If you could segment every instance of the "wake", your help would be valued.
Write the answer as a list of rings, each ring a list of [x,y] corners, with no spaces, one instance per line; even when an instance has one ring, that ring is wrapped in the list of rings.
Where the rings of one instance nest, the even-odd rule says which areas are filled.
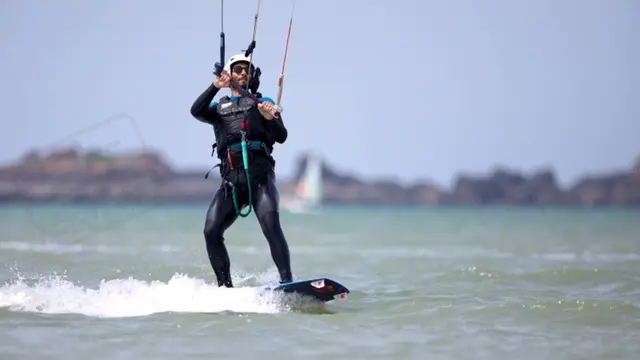
[[[98,288],[89,288],[77,285],[59,276],[39,279],[30,284],[20,279],[0,287],[0,308],[16,312],[27,312],[49,314],[78,314],[93,317],[110,318],[144,316],[168,312],[195,313],[216,313],[223,312],[246,313],[277,313],[283,311],[279,298],[281,294],[261,291],[261,286],[248,286],[233,288],[219,288],[200,279],[181,274],[174,274],[167,282],[157,281],[143,281],[132,278],[114,279],[100,282]]]

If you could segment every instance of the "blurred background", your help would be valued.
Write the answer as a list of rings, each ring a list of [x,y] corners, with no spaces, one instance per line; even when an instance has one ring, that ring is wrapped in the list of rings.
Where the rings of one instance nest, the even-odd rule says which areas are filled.
[[[405,2],[401,4],[352,2],[297,3],[282,100],[289,137],[285,144],[276,147],[277,172],[286,193],[288,181],[299,179],[308,151],[322,157],[329,186],[337,173],[348,177],[348,186],[331,187],[329,201],[438,203],[447,202],[502,202],[639,203],[639,192],[620,188],[628,180],[614,180],[614,193],[591,182],[589,195],[584,179],[630,172],[640,153],[637,137],[640,133],[638,11],[636,1],[538,2],[512,3],[500,2]],[[6,1],[2,6],[2,120],[0,132],[0,161],[6,164],[36,164],[32,151],[67,162],[66,166],[49,164],[59,172],[81,171],[69,163],[91,151],[148,155],[146,171],[130,162],[133,171],[162,173],[167,180],[186,173],[192,182],[167,185],[164,196],[176,200],[203,199],[211,192],[196,192],[200,187],[212,188],[199,177],[218,161],[210,156],[212,129],[190,117],[189,108],[197,96],[212,82],[213,63],[219,58],[220,4],[214,1],[191,1],[179,6],[169,1],[112,1],[102,4],[69,0],[62,3]],[[287,2],[265,3],[260,12],[254,61],[263,69],[261,92],[275,98],[292,4]],[[256,4],[250,0],[226,3],[227,56],[245,49],[251,41]],[[3,170],[1,198],[36,197],[28,189],[10,190],[5,181],[13,176]],[[466,174],[492,178],[493,195],[476,188]],[[532,194],[513,194],[508,185],[525,184],[529,180]],[[567,190],[582,185],[573,196],[549,195],[558,188]],[[431,193],[426,184],[455,196]],[[116,195],[86,194],[94,198]],[[422,185],[412,193],[410,185]]]
[[[220,182],[216,168],[207,180],[203,176],[219,161],[211,155],[213,129],[191,117],[188,109],[213,80],[213,64],[219,60],[220,1],[0,1],[0,266],[0,315],[2,319],[0,349],[14,358],[126,358],[151,354],[155,358],[198,357],[310,357],[343,356],[375,358],[493,358],[503,356],[536,359],[634,358],[640,349],[632,337],[640,332],[640,40],[640,2],[632,0],[604,1],[296,1],[281,105],[289,139],[275,148],[282,225],[288,238],[297,279],[329,275],[351,288],[354,300],[319,317],[257,300],[254,288],[277,280],[266,242],[254,216],[238,220],[226,233],[237,289],[216,289],[201,234],[206,208]],[[261,1],[253,61],[262,69],[260,92],[275,99],[293,1]],[[233,0],[223,4],[227,56],[246,49],[251,41],[256,0]],[[283,328],[278,344],[291,349],[285,356],[261,333]],[[241,314],[203,318],[192,313]],[[93,323],[91,319],[107,317],[123,321]],[[311,352],[320,336],[326,345]]]

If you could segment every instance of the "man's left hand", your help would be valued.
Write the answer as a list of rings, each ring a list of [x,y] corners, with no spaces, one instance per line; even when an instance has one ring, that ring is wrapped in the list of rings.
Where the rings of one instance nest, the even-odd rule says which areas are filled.
[[[268,120],[270,120],[274,119],[274,104],[264,101],[266,102],[259,103],[258,105],[258,109],[263,117]]]

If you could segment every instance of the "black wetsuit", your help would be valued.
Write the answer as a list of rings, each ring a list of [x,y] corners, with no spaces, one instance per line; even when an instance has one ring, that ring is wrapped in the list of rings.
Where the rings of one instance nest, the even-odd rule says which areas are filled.
[[[256,102],[248,97],[224,97],[218,102],[212,101],[219,89],[212,85],[204,91],[192,105],[191,115],[200,121],[213,126],[216,143],[215,149],[220,160],[220,173],[223,181],[213,198],[206,216],[204,235],[209,259],[218,281],[218,286],[233,287],[230,272],[230,259],[224,243],[223,233],[234,223],[238,216],[232,197],[232,186],[236,188],[238,205],[240,209],[249,204],[248,189],[242,159],[242,153],[239,145],[244,128],[249,150],[249,166],[252,203],[257,218],[270,247],[272,257],[279,272],[281,282],[292,282],[292,277],[288,245],[281,227],[279,217],[279,194],[275,184],[274,161],[270,154],[274,143],[284,143],[288,134],[281,118],[266,120],[258,111]],[[263,97],[262,100],[274,103],[270,98]]]

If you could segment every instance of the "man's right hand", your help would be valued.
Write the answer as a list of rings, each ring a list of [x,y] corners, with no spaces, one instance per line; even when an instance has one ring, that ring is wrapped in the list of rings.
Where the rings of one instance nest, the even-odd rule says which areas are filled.
[[[231,79],[228,73],[226,72],[222,72],[221,76],[216,78],[214,81],[214,86],[215,86],[219,89],[229,87]]]

